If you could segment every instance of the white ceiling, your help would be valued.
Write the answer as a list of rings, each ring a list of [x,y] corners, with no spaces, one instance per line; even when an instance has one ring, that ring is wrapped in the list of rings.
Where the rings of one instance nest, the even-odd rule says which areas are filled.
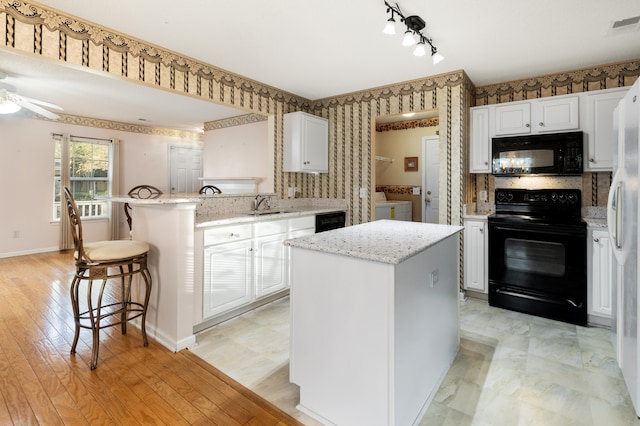
[[[610,34],[609,29],[613,21],[640,15],[640,0],[540,0],[536,2],[521,0],[468,0],[440,1],[402,0],[397,2],[405,15],[417,14],[426,21],[425,35],[431,38],[445,60],[435,66],[428,56],[419,58],[412,55],[412,49],[400,46],[401,36],[386,36],[380,31],[388,18],[383,0],[273,0],[220,1],[216,0],[184,0],[180,2],[161,0],[113,0],[106,2],[67,0],[47,0],[40,3],[148,42],[312,100],[463,69],[477,86],[608,63],[640,58],[640,34],[637,30]],[[19,94],[59,104],[70,114],[137,123],[139,118],[147,119],[151,125],[187,129],[200,128],[203,122],[243,113],[196,100],[81,70],[29,60],[16,61],[6,50],[0,50],[0,69],[10,73],[7,82],[16,86]]]

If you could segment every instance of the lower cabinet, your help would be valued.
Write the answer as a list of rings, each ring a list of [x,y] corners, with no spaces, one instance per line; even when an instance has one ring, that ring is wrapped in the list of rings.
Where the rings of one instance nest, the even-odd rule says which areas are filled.
[[[464,287],[469,290],[484,293],[488,293],[488,245],[487,224],[487,220],[464,220]]]
[[[611,244],[609,235],[607,229],[597,228],[589,228],[589,234],[587,250],[588,262],[588,315],[590,315],[590,321],[597,322],[597,318],[593,318],[593,316],[610,319],[612,314],[612,288],[613,282],[612,269],[616,263],[611,250]]]
[[[203,266],[203,321],[255,303],[289,287],[289,275],[288,270],[289,248],[282,244],[284,240],[315,233],[315,216],[311,215],[289,219],[266,220],[250,224],[212,227],[204,231]]]

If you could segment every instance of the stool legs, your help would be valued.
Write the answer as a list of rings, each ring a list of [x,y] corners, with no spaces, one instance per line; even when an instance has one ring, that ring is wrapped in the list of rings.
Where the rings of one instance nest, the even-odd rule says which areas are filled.
[[[136,271],[133,264],[126,264],[127,271],[123,270],[123,265],[118,266],[120,270],[120,275],[109,276],[104,268],[93,275],[90,269],[78,269],[71,283],[70,292],[75,325],[74,339],[71,348],[71,354],[75,354],[81,328],[91,329],[92,334],[92,352],[90,366],[92,370],[97,367],[100,341],[99,334],[102,328],[120,324],[122,334],[126,334],[127,322],[141,316],[140,326],[144,347],[148,346],[148,340],[146,330],[146,315],[152,287],[151,276],[146,264],[146,259],[141,259]],[[110,279],[114,279],[120,277],[121,300],[116,302],[103,304],[104,291]],[[144,283],[144,300],[140,303],[131,301],[131,291],[133,274],[140,274]],[[87,310],[80,313],[79,288],[83,280],[87,280]],[[93,280],[101,281],[95,308],[93,301]],[[119,321],[101,324],[102,319],[115,315],[119,316]],[[130,317],[129,313],[136,313]]]

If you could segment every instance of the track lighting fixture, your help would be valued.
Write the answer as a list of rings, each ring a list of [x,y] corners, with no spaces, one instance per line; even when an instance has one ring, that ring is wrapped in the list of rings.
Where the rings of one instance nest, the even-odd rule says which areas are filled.
[[[411,46],[418,44],[412,53],[416,56],[423,56],[427,54],[426,43],[431,47],[431,56],[434,64],[438,63],[445,58],[438,52],[431,39],[427,38],[422,32],[426,25],[424,20],[420,17],[415,15],[405,17],[397,3],[393,7],[385,0],[384,2],[387,7],[387,13],[391,13],[391,17],[387,22],[382,32],[389,35],[396,35],[395,21],[395,15],[400,16],[400,22],[406,24],[406,29],[402,43],[403,46]]]

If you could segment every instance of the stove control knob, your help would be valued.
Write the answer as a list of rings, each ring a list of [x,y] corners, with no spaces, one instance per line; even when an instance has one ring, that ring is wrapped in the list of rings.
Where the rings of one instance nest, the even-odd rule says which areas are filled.
[[[560,193],[559,196],[559,200],[561,203],[565,203],[567,200],[566,193]]]
[[[551,199],[553,202],[557,202],[558,200],[558,194],[554,192],[552,193],[551,194]]]
[[[501,191],[499,192],[497,192],[496,197],[497,201],[502,202],[504,202],[506,199],[506,193]]]
[[[577,201],[578,196],[574,193],[569,193],[567,196],[567,198],[570,204],[575,204]]]

